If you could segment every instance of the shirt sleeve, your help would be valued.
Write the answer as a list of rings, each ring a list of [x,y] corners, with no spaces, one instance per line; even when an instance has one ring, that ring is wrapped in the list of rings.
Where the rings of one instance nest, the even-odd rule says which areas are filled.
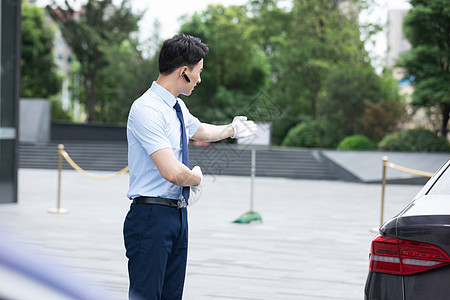
[[[132,131],[137,140],[142,146],[144,148],[148,155],[150,155],[158,150],[165,148],[172,148],[170,141],[167,136],[165,132],[165,120],[159,111],[155,110],[150,107],[142,106],[142,107],[135,109],[131,120],[132,126],[131,125]]]

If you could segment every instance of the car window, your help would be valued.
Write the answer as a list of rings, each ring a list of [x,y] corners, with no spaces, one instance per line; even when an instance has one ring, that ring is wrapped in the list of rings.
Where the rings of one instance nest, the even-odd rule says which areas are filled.
[[[428,193],[428,195],[450,195],[450,168],[447,168],[433,186]]]

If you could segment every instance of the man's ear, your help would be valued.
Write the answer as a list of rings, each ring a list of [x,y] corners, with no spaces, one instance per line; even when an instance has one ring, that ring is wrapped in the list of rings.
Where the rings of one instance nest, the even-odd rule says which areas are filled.
[[[183,76],[181,75],[186,72],[188,69],[188,67],[187,66],[183,66],[179,68],[178,71],[179,76]]]

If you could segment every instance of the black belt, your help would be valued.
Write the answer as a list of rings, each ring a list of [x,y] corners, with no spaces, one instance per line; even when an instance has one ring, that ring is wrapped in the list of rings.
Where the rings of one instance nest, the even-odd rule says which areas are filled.
[[[159,197],[152,197],[140,196],[133,199],[133,203],[140,204],[154,204],[167,206],[179,209],[187,207],[185,199],[180,200],[163,198]]]

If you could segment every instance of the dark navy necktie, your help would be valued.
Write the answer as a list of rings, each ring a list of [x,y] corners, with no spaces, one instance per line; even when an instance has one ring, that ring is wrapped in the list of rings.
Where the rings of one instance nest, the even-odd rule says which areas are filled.
[[[186,128],[184,122],[184,120],[181,108],[177,100],[173,108],[176,110],[177,116],[180,121],[181,125],[181,129],[182,151],[182,163],[186,165],[189,169],[189,159],[188,146],[186,132]],[[182,193],[187,203],[189,197],[190,191],[190,187],[188,186],[182,188]]]

